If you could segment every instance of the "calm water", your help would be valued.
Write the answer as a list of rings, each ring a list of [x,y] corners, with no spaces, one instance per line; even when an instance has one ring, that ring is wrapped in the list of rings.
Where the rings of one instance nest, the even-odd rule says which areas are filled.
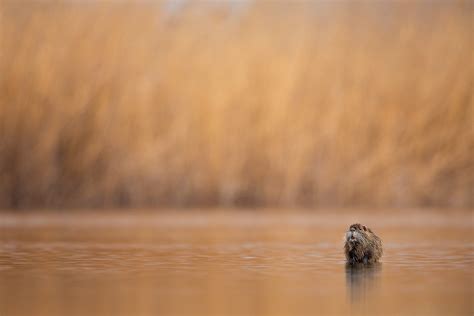
[[[361,213],[299,213],[201,212],[102,214],[0,214],[0,315],[284,315],[353,315],[362,314],[385,315],[473,315],[473,280],[474,257],[472,213],[433,213],[408,211],[399,214],[365,215]],[[381,264],[365,269],[351,269],[345,266],[342,248],[344,231],[353,221],[359,221],[371,227],[384,240],[385,254]]]

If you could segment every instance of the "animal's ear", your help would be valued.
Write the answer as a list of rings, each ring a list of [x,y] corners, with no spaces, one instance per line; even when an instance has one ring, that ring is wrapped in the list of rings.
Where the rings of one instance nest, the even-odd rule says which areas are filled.
[[[364,231],[367,231],[367,227],[366,226],[362,226]]]

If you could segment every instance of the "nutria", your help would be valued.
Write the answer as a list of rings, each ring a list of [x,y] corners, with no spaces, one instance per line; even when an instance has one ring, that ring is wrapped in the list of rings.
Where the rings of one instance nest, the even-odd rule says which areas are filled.
[[[354,264],[359,263],[368,264],[377,262],[383,254],[381,239],[373,233],[371,229],[358,223],[350,226],[349,230],[346,232],[344,249],[346,258],[349,264]]]

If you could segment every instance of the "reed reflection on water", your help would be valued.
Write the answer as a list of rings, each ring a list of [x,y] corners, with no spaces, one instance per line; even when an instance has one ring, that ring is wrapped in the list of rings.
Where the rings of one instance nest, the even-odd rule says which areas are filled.
[[[292,315],[318,314],[323,315],[358,314],[391,315],[471,315],[474,311],[472,304],[474,250],[472,244],[472,223],[470,214],[407,213],[402,216],[386,215],[293,213],[289,214],[271,213],[219,212],[177,213],[100,214],[0,214],[0,315],[7,315]],[[370,224],[384,240],[385,253],[381,264],[363,268],[346,266],[343,251],[343,236],[348,224],[357,220]]]

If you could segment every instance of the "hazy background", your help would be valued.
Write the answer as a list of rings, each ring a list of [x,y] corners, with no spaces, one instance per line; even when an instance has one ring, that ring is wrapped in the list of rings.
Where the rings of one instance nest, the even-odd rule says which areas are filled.
[[[472,81],[473,75],[472,34],[473,4],[469,1],[344,2],[340,1],[234,1],[230,2],[190,1],[139,2],[117,1],[0,1],[0,208],[185,207],[440,207],[471,208],[474,182],[474,149]]]

